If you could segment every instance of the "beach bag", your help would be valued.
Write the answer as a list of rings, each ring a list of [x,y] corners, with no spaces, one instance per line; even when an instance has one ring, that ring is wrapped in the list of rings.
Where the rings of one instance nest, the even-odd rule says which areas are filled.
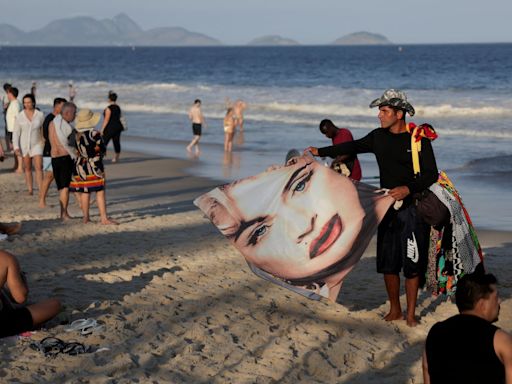
[[[418,215],[428,224],[432,226],[438,226],[448,222],[450,218],[450,214],[449,210],[431,190],[427,189],[421,192],[413,194],[413,197]],[[428,124],[424,124],[417,126],[410,122],[409,128],[413,128],[411,135],[411,150],[413,163],[413,167],[415,176],[420,174],[420,169],[419,154],[421,150],[421,136],[434,140],[437,136],[432,126]]]
[[[122,127],[122,131],[126,131],[128,130],[128,126],[127,121],[124,115],[121,115],[119,119],[120,119],[120,122]]]

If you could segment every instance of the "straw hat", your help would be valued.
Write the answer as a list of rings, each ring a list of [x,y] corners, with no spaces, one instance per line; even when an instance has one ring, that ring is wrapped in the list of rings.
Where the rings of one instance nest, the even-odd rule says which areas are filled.
[[[83,131],[91,129],[95,127],[98,123],[100,119],[100,113],[94,113],[89,109],[82,109],[78,111],[75,120],[75,128],[79,131]]]

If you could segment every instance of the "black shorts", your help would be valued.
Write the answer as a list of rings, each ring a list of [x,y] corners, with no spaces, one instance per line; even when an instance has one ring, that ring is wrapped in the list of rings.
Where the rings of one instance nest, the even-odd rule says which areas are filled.
[[[74,166],[74,163],[70,155],[54,158],[52,158],[52,164],[53,172],[55,180],[58,190],[60,190],[64,188],[68,188],[70,183]]]
[[[201,124],[193,123],[192,126],[193,135],[201,136],[202,132],[202,126]]]
[[[5,309],[0,312],[0,338],[3,337],[15,335],[33,329],[33,320],[30,311],[25,307],[15,309]]]
[[[416,212],[416,207],[411,204],[397,211],[391,206],[378,228],[377,241],[377,272],[385,274],[398,274],[402,270],[405,277],[410,278],[418,276],[423,277],[426,271],[428,259],[428,252],[430,236],[430,225],[426,224]]]

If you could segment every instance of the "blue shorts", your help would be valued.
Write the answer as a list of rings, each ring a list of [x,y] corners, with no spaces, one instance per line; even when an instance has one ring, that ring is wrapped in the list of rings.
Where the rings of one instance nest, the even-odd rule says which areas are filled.
[[[43,171],[46,172],[53,172],[52,164],[52,160],[51,157],[43,157]]]

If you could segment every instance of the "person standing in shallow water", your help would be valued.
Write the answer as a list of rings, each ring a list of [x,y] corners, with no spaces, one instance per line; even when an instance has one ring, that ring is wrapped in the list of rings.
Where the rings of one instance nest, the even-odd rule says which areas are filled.
[[[407,308],[405,320],[410,327],[419,324],[415,314],[418,290],[426,271],[430,238],[430,227],[416,212],[415,200],[413,194],[422,192],[438,180],[438,172],[433,150],[429,139],[425,137],[421,138],[421,173],[415,177],[411,148],[411,137],[413,124],[405,122],[405,114],[414,115],[416,111],[408,101],[404,92],[393,89],[387,89],[382,96],[370,103],[370,107],[378,107],[381,127],[374,130],[361,139],[323,148],[310,147],[305,150],[315,156],[335,158],[340,155],[355,155],[361,153],[374,153],[379,167],[381,188],[389,189],[389,195],[398,201],[403,201],[402,206],[397,210],[390,208],[378,228],[377,243],[377,272],[383,274],[386,289],[390,303],[390,312],[383,318],[387,321],[404,319],[399,298],[400,288],[399,272],[403,270],[405,281]]]
[[[120,119],[122,113],[120,108],[117,104],[117,94],[110,90],[108,96],[109,105],[104,111],[104,117],[101,132],[105,147],[107,147],[111,139],[114,146],[114,151],[115,153],[112,159],[114,163],[119,161],[121,150],[120,137],[123,130],[123,126]]]
[[[201,100],[196,99],[192,107],[190,108],[188,116],[192,123],[193,138],[189,144],[186,148],[190,153],[195,145],[195,153],[200,154],[199,143],[202,133],[202,129],[203,125],[206,127],[204,116],[201,110]]]

